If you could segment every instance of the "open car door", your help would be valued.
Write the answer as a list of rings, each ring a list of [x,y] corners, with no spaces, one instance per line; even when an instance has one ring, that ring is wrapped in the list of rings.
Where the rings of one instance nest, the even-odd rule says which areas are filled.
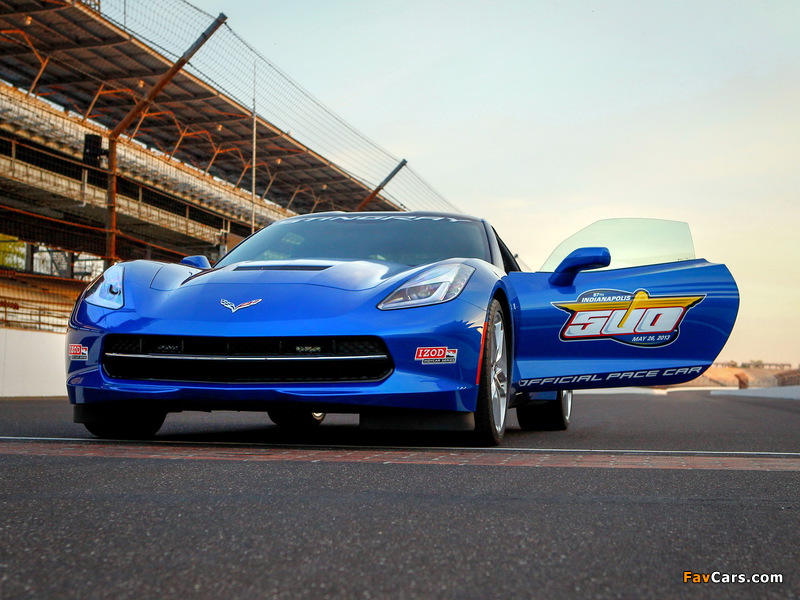
[[[507,277],[515,321],[515,364],[512,383],[517,391],[534,392],[569,389],[679,384],[698,377],[713,363],[729,337],[738,311],[738,289],[727,267],[696,258],[687,223],[646,219],[614,219],[597,222],[562,243],[538,273],[511,272]]]

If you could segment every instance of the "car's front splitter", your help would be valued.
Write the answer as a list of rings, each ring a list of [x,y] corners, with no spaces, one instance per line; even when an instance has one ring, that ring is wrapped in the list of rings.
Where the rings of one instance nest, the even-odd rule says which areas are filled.
[[[474,411],[477,388],[461,381],[435,377],[420,378],[419,374],[396,371],[383,382],[371,383],[289,384],[232,385],[226,384],[201,384],[185,382],[147,382],[109,379],[98,367],[79,372],[70,377],[67,385],[70,401],[74,404],[129,402],[142,402],[155,403],[167,410],[267,410],[271,405],[290,404],[303,404],[313,409],[335,412],[336,407],[343,412],[382,407],[458,411]]]

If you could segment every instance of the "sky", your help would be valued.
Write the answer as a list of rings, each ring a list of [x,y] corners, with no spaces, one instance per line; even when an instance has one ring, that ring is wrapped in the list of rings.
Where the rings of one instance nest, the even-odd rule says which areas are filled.
[[[414,170],[461,211],[489,219],[507,244],[532,268],[538,268],[561,240],[598,219],[617,217],[663,218],[688,222],[693,232],[697,256],[728,265],[740,288],[741,306],[737,324],[720,360],[800,363],[800,4],[795,0],[494,0],[294,0],[290,2],[211,0],[192,0],[192,4],[213,15],[224,11],[233,30],[336,114],[394,156],[407,159]]]

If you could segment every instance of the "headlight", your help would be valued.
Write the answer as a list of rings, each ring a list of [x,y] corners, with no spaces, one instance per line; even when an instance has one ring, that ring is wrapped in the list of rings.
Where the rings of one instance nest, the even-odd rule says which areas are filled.
[[[114,265],[105,271],[90,287],[85,297],[85,302],[101,307],[113,309],[118,309],[122,307],[124,303],[123,288],[123,282],[124,268],[120,265]]]
[[[389,310],[437,304],[449,301],[457,297],[463,290],[475,270],[474,268],[467,265],[450,263],[439,265],[426,270],[412,278],[384,299],[377,307],[382,310]]]

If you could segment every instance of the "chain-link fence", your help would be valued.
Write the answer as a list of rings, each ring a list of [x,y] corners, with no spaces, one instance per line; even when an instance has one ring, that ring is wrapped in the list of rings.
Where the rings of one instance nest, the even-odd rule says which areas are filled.
[[[401,160],[382,148],[345,122],[238,35],[231,26],[225,24],[207,42],[187,66],[188,71],[235,99],[244,106],[252,106],[254,102],[258,113],[279,128],[373,188],[392,171]],[[152,45],[172,59],[179,57],[215,17],[183,0],[101,0],[100,9],[104,17]],[[429,210],[457,212],[457,208],[436,191],[411,168],[406,165],[382,192],[397,204],[412,210]]]

